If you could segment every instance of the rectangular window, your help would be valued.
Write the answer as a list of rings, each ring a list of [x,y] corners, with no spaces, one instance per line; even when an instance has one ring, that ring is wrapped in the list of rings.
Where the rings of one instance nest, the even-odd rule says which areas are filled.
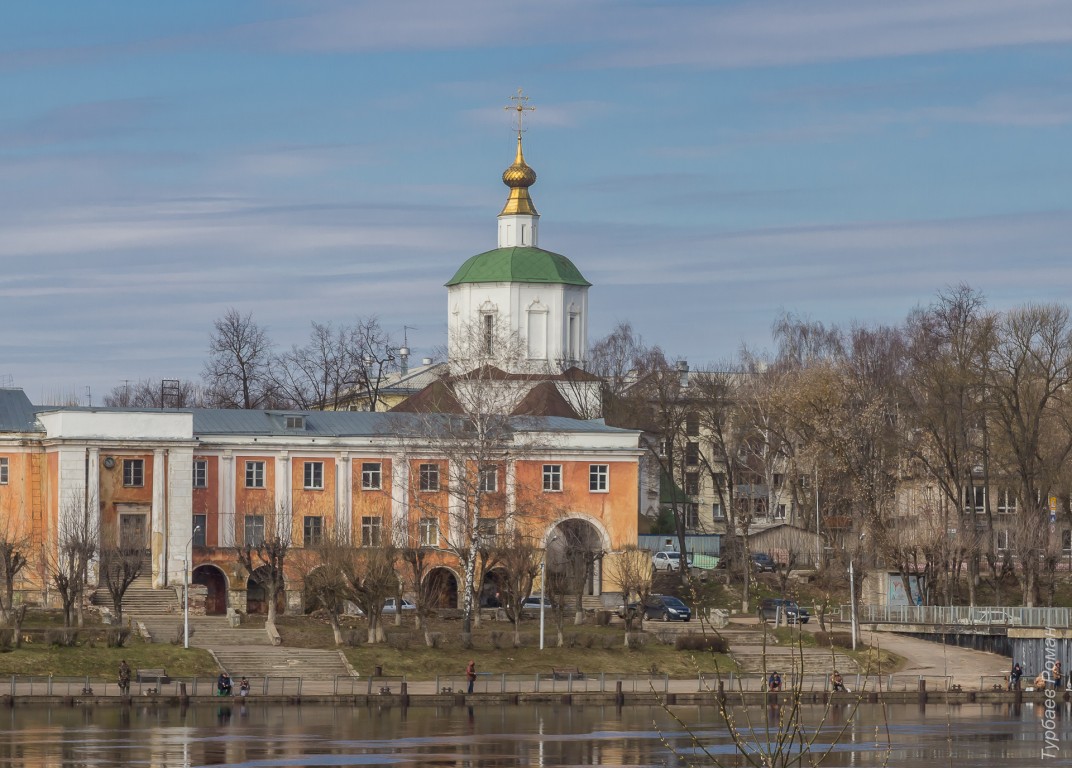
[[[774,518],[777,519],[782,520],[786,519],[787,513],[787,505],[783,504],[779,504],[775,506],[775,511]]]
[[[362,518],[361,528],[362,542],[362,546],[377,547],[381,545],[382,539],[382,519],[379,517],[371,517],[367,516]]]
[[[699,505],[695,503],[689,503],[685,505],[684,513],[685,515],[685,527],[691,529],[695,529],[699,528]]]
[[[1009,549],[1009,531],[1006,529],[1003,529],[995,531],[996,541],[996,549],[999,551],[1005,551]]]
[[[0,460],[0,484],[7,484],[9,481],[9,459],[3,456]]]
[[[244,541],[246,546],[255,547],[259,546],[264,543],[265,526],[264,517],[261,515],[246,515],[244,521]]]
[[[719,520],[725,518],[723,507],[721,503],[712,503],[712,515],[714,519]]]
[[[1067,529],[1062,531],[1062,550],[1066,553],[1072,552],[1072,530]]]
[[[699,436],[700,432],[700,422],[699,415],[695,413],[688,413],[686,416],[685,427],[686,425],[686,435],[691,436]]]
[[[591,464],[590,468],[589,476],[590,492],[607,492],[609,488],[609,465],[605,464]]]
[[[193,521],[194,530],[192,536],[192,546],[205,547],[207,540],[206,536],[207,524],[207,516],[203,514],[194,514]]]
[[[478,539],[484,543],[490,543],[494,541],[498,534],[498,528],[499,520],[494,518],[480,518],[477,522],[477,529]]]
[[[663,457],[667,457],[670,452],[670,441],[666,440],[660,440],[658,443],[658,456]]]
[[[382,467],[380,462],[364,462],[362,465],[362,488],[366,490],[377,490],[382,488]]]
[[[483,351],[485,355],[491,357],[494,353],[495,319],[494,314],[486,313],[482,315],[483,328],[482,326],[483,340]]]
[[[142,487],[144,484],[144,460],[140,459],[123,459],[123,484],[127,487]]]
[[[419,464],[419,491],[438,491],[440,487],[439,472],[439,468],[437,464]]]
[[[1017,508],[1017,500],[1014,492],[1007,489],[1003,489],[998,492],[997,514],[1016,514]]]
[[[562,466],[557,464],[545,464],[543,467],[543,490],[548,491],[557,492],[562,490]]]
[[[208,462],[205,460],[194,460],[193,465],[193,487],[199,489],[207,488],[207,466]]]
[[[480,470],[479,485],[479,490],[483,492],[497,492],[497,467],[488,467]]]
[[[695,496],[699,494],[699,475],[694,472],[692,473],[686,473],[684,481],[684,491],[686,495]]]
[[[726,484],[726,474],[722,472],[712,473],[712,481],[715,488],[725,488]]]
[[[772,482],[774,487],[782,487],[784,480],[784,475],[775,473],[772,478]]]
[[[700,456],[699,443],[695,442],[688,442],[686,446],[685,462],[687,466],[698,466]]]
[[[304,416],[292,415],[285,416],[285,427],[289,430],[304,430],[305,426],[305,421]]]
[[[265,488],[265,461],[245,461],[245,487],[250,488]]]
[[[324,466],[323,462],[316,461],[314,462],[304,462],[304,488],[320,490],[324,489]]]
[[[304,536],[303,540],[306,547],[317,546],[323,542],[323,518],[319,516],[304,516],[303,532]]]
[[[986,489],[982,486],[969,486],[964,488],[965,508],[964,512],[969,513],[974,512],[982,515],[985,511],[985,501]]]
[[[439,541],[439,537],[438,524],[436,518],[422,518],[419,522],[420,547],[438,547]]]

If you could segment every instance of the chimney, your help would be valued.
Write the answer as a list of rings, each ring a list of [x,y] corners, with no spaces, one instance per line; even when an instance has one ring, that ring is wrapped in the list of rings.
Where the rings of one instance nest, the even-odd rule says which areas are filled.
[[[679,374],[679,383],[682,388],[687,388],[689,385],[689,366],[687,360],[683,359],[676,362],[676,369]]]

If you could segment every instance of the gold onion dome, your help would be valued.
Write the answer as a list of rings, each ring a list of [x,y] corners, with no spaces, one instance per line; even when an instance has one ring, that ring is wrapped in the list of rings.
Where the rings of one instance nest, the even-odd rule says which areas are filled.
[[[517,214],[538,215],[527,189],[534,184],[537,178],[535,171],[526,163],[523,154],[521,137],[518,136],[517,151],[514,163],[504,171],[502,177],[503,183],[511,189],[506,203],[500,215],[513,215]]]

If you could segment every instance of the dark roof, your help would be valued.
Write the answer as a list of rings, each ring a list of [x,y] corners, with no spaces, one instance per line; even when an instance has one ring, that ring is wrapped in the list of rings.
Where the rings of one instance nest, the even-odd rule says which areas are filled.
[[[17,433],[42,431],[36,420],[36,412],[41,409],[35,408],[22,389],[0,388],[0,432],[13,432]]]
[[[390,409],[390,412],[401,413],[443,413],[460,415],[465,411],[455,396],[448,383],[441,379],[433,382],[414,395]]]
[[[562,395],[553,383],[545,381],[532,388],[513,411],[511,415],[538,416],[558,416],[575,419],[579,418],[577,412]]]

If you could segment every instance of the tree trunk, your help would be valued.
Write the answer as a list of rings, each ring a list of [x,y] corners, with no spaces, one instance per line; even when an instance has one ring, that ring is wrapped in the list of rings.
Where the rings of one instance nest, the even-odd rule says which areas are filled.
[[[328,611],[329,621],[333,632],[334,640],[336,646],[341,646],[345,643],[337,612],[333,611]]]
[[[268,601],[266,623],[266,627],[272,635],[277,634],[276,621],[276,593],[275,589],[276,585],[273,580],[270,589],[266,590],[268,593]]]

